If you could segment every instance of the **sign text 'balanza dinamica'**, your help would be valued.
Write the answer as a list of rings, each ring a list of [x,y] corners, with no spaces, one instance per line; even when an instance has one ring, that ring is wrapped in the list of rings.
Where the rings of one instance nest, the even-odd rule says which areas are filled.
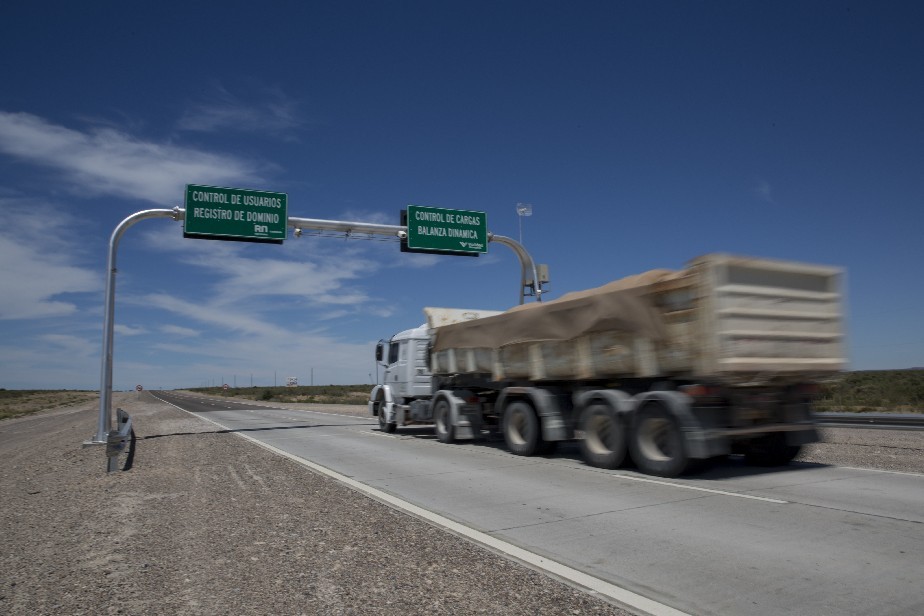
[[[482,212],[409,205],[407,209],[407,244],[409,248],[416,249],[465,253],[483,253],[487,251],[487,233],[486,214]]]

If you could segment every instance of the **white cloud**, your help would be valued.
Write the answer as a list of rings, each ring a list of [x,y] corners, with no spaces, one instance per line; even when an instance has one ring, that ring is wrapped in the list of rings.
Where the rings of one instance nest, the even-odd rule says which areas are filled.
[[[57,353],[71,361],[90,358],[98,354],[100,350],[100,342],[68,334],[46,334],[38,337],[38,339],[47,343],[52,347],[52,352]]]
[[[763,200],[769,203],[774,203],[774,200],[772,196],[772,188],[769,182],[765,180],[760,180],[757,185],[755,189],[755,193]]]
[[[17,225],[0,227],[0,287],[5,291],[0,296],[0,319],[30,319],[67,316],[77,312],[77,304],[61,297],[65,293],[98,293],[103,287],[103,272],[97,273],[76,264],[82,259],[82,250],[75,241],[71,241],[72,230],[80,224],[68,214],[56,211],[42,204],[24,200],[0,199],[0,208],[6,218],[17,221]]]
[[[235,311],[216,309],[200,301],[192,302],[164,293],[155,293],[139,298],[137,302],[148,307],[159,308],[180,315],[186,319],[190,319],[211,325],[221,327],[223,330],[256,335],[263,337],[277,337],[283,330],[265,320]]]
[[[20,388],[50,389],[59,388],[84,389],[94,389],[98,387],[100,370],[99,355],[101,347],[99,338],[92,339],[66,334],[47,334],[34,338],[27,347],[19,346],[0,346],[0,386]]]
[[[173,387],[200,386],[204,379],[222,379],[230,384],[236,375],[241,386],[252,373],[257,384],[270,385],[275,374],[283,383],[286,376],[297,376],[306,383],[311,369],[315,368],[316,383],[345,382],[358,383],[367,382],[369,373],[375,370],[371,342],[346,342],[333,335],[301,329],[277,320],[271,322],[256,314],[244,314],[203,306],[165,295],[145,297],[145,305],[162,308],[181,316],[187,321],[196,321],[204,326],[202,333],[193,340],[160,341],[153,345],[154,350],[182,357],[183,369],[179,374],[175,366],[166,365],[144,367],[116,362],[116,382],[126,386],[135,381],[153,381]]]
[[[160,326],[161,331],[168,334],[184,337],[195,337],[200,335],[199,331],[190,328],[169,324]]]
[[[122,336],[133,336],[140,335],[148,333],[148,330],[142,327],[133,327],[125,325],[119,324],[114,324],[113,328],[114,332]]]
[[[80,131],[53,124],[32,114],[0,112],[0,151],[8,155],[53,169],[61,173],[77,192],[89,195],[104,194],[147,201],[162,205],[176,204],[183,191],[187,178],[196,178],[197,182],[208,184],[259,183],[261,176],[257,164],[231,157],[168,144],[140,140],[112,128],[98,127]]]
[[[384,212],[359,209],[346,210],[341,215],[341,220],[348,222],[360,222],[373,224],[392,225],[398,225],[399,221],[399,217],[394,213],[389,214]]]
[[[260,87],[259,103],[250,104],[243,102],[217,83],[208,101],[195,104],[185,113],[178,123],[178,128],[182,130],[204,132],[210,132],[232,130],[253,133],[261,133],[293,139],[293,133],[303,125],[297,113],[297,105],[278,88],[270,87]]]
[[[184,239],[176,230],[163,228],[147,232],[143,237],[148,246],[171,253],[182,263],[184,268],[194,267],[205,271],[212,282],[207,291],[213,295],[209,300],[200,300],[215,307],[231,304],[238,305],[250,299],[287,296],[314,306],[368,306],[370,299],[364,290],[349,286],[350,282],[373,276],[380,267],[379,263],[365,256],[364,247],[348,246],[320,254],[305,255],[305,244],[294,243],[276,250],[283,258],[255,257],[252,245],[229,242],[216,242]]]

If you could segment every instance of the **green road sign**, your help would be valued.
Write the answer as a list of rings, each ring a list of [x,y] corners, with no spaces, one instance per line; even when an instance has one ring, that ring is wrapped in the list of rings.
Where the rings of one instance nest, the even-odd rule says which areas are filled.
[[[287,230],[287,195],[283,193],[196,185],[186,185],[184,236],[198,238],[280,243],[285,239]]]
[[[409,205],[407,209],[407,246],[411,249],[431,250],[464,253],[487,253],[487,233],[486,214],[481,212]]]

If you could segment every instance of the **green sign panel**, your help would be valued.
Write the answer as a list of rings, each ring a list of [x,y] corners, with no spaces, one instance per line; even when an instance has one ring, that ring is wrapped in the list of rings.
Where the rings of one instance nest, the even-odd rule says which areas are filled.
[[[196,185],[186,185],[184,236],[198,238],[280,243],[285,239],[287,231],[287,195],[283,193]]]
[[[409,205],[407,209],[407,248],[415,249],[465,253],[487,253],[487,233],[486,214],[481,212]]]

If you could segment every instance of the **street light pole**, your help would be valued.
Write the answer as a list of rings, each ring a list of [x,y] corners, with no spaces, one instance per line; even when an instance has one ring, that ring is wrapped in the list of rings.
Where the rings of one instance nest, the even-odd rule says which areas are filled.
[[[522,225],[522,221],[524,217],[532,216],[532,205],[524,203],[517,203],[516,210],[518,215],[519,231],[519,243],[523,245]]]

